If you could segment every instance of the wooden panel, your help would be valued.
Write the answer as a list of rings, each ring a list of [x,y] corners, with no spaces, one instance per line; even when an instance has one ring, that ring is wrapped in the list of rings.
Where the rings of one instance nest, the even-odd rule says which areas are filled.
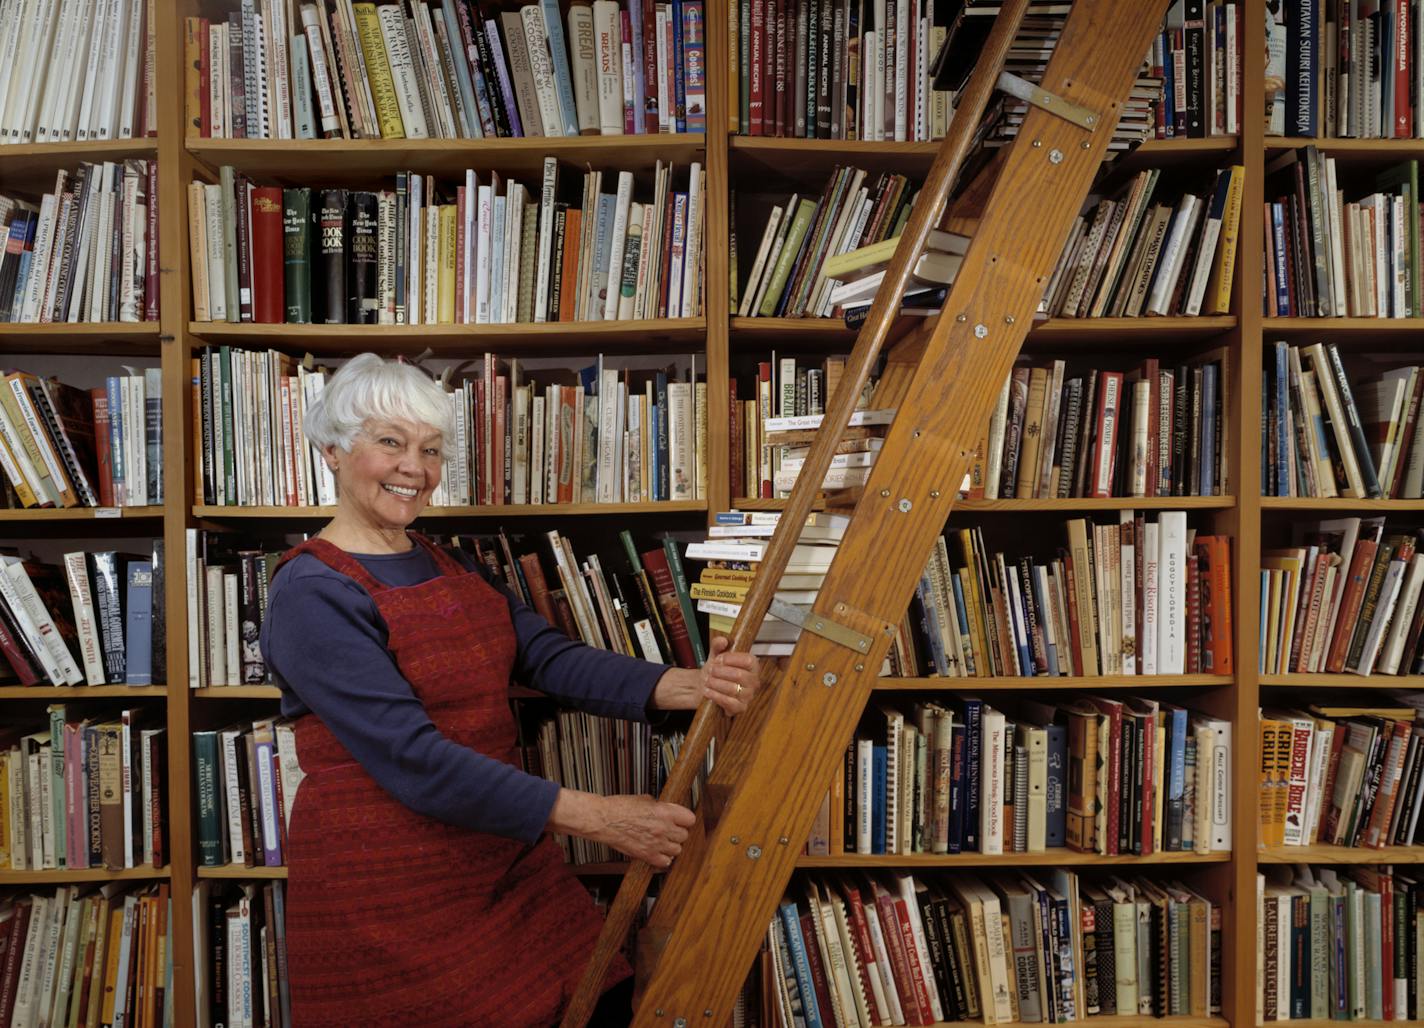
[[[477,506],[429,507],[419,517],[423,519],[476,518],[549,518],[642,515],[663,515],[704,513],[708,505],[700,501],[663,501],[655,503],[510,505],[506,504]],[[238,506],[196,505],[191,509],[195,517],[211,520],[240,519],[330,519],[336,512],[335,506],[288,507],[278,506]]]
[[[1308,846],[1285,846],[1262,849],[1258,853],[1259,863],[1267,864],[1314,862],[1332,864],[1408,864],[1424,862],[1424,846],[1393,846],[1380,849],[1322,845]]]

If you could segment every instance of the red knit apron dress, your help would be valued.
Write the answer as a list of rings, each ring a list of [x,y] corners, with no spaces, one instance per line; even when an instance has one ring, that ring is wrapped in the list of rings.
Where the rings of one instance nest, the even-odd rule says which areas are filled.
[[[411,811],[374,781],[315,715],[307,713],[295,725],[298,761],[306,775],[296,796],[289,832],[288,960],[294,1028],[373,1028],[377,1026],[530,1026],[554,1023],[579,980],[602,924],[589,895],[565,867],[560,849],[548,834],[534,846],[449,825]],[[389,649],[435,726],[447,737],[481,753],[516,765],[515,732],[507,694],[517,646],[505,599],[476,573],[470,573],[423,537],[413,536],[436,560],[441,575],[415,586],[391,587],[378,582],[355,558],[320,538],[307,541],[284,555],[282,563],[305,551],[368,590],[389,629]],[[621,959],[608,980],[610,984],[630,972]],[[340,654],[321,654],[314,639],[315,659],[341,660]]]

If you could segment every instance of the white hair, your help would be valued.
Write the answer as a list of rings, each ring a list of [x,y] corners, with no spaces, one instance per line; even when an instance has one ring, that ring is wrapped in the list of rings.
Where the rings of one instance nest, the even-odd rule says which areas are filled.
[[[446,392],[416,366],[394,360],[386,360],[370,352],[358,355],[343,366],[327,381],[319,399],[307,409],[303,424],[307,439],[319,449],[334,445],[349,453],[358,434],[369,420],[402,420],[429,426],[441,432],[443,444],[452,444],[455,437],[454,418]]]

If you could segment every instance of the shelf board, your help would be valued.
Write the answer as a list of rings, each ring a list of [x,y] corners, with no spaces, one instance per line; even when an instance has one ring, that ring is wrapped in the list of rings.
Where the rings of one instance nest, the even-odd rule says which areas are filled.
[[[1265,140],[1266,162],[1289,150],[1313,146],[1324,154],[1336,158],[1338,162],[1363,163],[1374,161],[1398,161],[1403,159],[1424,157],[1424,139],[1362,139],[1340,138],[1286,137],[1267,136]]]
[[[125,697],[167,697],[168,687],[161,685],[106,685],[102,686],[9,686],[0,688],[0,699],[6,700],[29,699],[108,698]]]
[[[220,685],[191,689],[190,694],[195,697],[213,699],[280,699],[281,695],[280,687],[273,685]]]
[[[160,328],[158,322],[88,322],[74,323],[57,323],[29,324],[0,323],[0,352],[18,354],[115,355],[133,357],[158,356],[160,349]],[[6,179],[3,151],[10,148],[0,147],[0,180]]]
[[[978,500],[956,499],[950,514],[985,512],[1007,513],[1016,512],[1084,512],[1130,510],[1225,510],[1235,507],[1235,498],[1230,496],[1192,497],[1170,497],[1052,498],[1036,499]],[[784,509],[788,500],[781,499],[737,498],[731,501],[732,509],[742,511],[778,511]]]
[[[1323,845],[1307,846],[1289,846],[1271,847],[1258,850],[1258,863],[1265,864],[1298,863],[1364,864],[1414,863],[1424,862],[1424,846],[1395,846],[1378,849]]]
[[[121,161],[127,159],[156,159],[159,141],[151,136],[137,139],[105,140],[77,142],[19,144],[0,147],[0,180],[7,191],[33,191],[40,193],[53,189],[56,171],[63,169],[74,171],[81,162]]]
[[[545,155],[557,155],[563,165],[582,168],[586,163],[607,170],[651,170],[659,159],[681,167],[703,158],[707,140],[701,133],[645,135],[459,139],[398,139],[264,140],[187,138],[186,151],[215,169],[228,164],[253,177],[281,180],[285,184],[311,184],[315,170],[322,185],[369,184],[375,178],[409,170],[445,177],[462,176],[467,168],[519,176],[540,175]]]
[[[418,518],[535,518],[648,514],[657,515],[706,512],[706,501],[667,501],[655,503],[598,503],[519,505],[495,505],[427,508]],[[296,518],[301,519],[319,519],[333,517],[337,508],[333,506],[290,507],[284,506],[239,506],[195,505],[192,509],[194,517],[210,519]]]
[[[104,868],[27,870],[0,870],[0,885],[13,886],[60,884],[123,880],[136,881],[166,879],[170,877],[169,867],[157,868],[143,866],[114,872]]]
[[[1059,848],[1039,852],[934,854],[810,856],[800,855],[796,865],[798,869],[843,869],[911,868],[916,869],[966,867],[1056,867],[1109,866],[1159,864],[1201,864],[1230,862],[1231,852],[1197,853],[1157,853],[1147,856],[1126,855],[1108,856]]]
[[[1275,336],[1294,337],[1305,336],[1339,344],[1366,345],[1382,349],[1416,351],[1424,330],[1424,318],[1408,318],[1404,319],[1343,317],[1339,318],[1281,317],[1262,318],[1263,348],[1269,354],[1269,344]]]
[[[1055,676],[953,677],[877,678],[872,688],[876,691],[958,691],[971,692],[1005,690],[1065,690],[1138,689],[1164,687],[1215,687],[1230,686],[1235,679],[1229,675],[1182,674],[1177,675],[1127,676]]]
[[[287,879],[287,866],[270,867],[262,866],[246,867],[239,865],[227,865],[217,867],[199,866],[195,869],[197,879]]]
[[[1424,500],[1345,498],[1290,497],[1260,497],[1260,505],[1263,510],[1338,511],[1384,512],[1389,511],[1424,511]]]
[[[1114,318],[1077,319],[1061,318],[1034,321],[1027,342],[1027,346],[1088,345],[1097,348],[1108,346],[1140,346],[1145,336],[1155,342],[1191,342],[1211,338],[1236,328],[1239,320],[1233,315],[1192,317]],[[780,348],[788,344],[814,348],[853,345],[856,330],[847,328],[840,318],[772,318],[735,316],[731,320],[731,342],[733,349],[751,349],[763,343],[774,342]]]
[[[1424,683],[1424,676],[1412,675],[1387,675],[1381,674],[1366,676],[1341,673],[1291,673],[1259,675],[1260,686],[1303,688],[1389,689],[1419,687]]]
[[[166,508],[162,506],[143,506],[139,507],[98,507],[0,509],[0,522],[45,522],[60,521],[133,520],[162,519]]]
[[[387,353],[418,354],[429,348],[438,355],[469,355],[495,348],[510,356],[547,356],[589,353],[590,348],[606,354],[642,354],[702,352],[706,345],[707,319],[695,318],[476,325],[317,325],[190,322],[188,332],[202,341],[258,347],[287,347],[330,357],[350,356],[375,346]]]

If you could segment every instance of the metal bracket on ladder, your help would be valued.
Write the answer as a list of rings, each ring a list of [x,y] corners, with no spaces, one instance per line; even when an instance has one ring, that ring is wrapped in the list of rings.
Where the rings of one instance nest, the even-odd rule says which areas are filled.
[[[1012,73],[1006,71],[1001,73],[997,81],[997,88],[1002,91],[1046,112],[1062,118],[1082,128],[1093,131],[1098,122],[1098,115],[1090,109],[1066,100]]]
[[[872,639],[828,617],[814,612],[811,608],[798,606],[774,598],[769,604],[768,612],[778,619],[795,625],[803,630],[814,634],[859,653],[869,653]]]

